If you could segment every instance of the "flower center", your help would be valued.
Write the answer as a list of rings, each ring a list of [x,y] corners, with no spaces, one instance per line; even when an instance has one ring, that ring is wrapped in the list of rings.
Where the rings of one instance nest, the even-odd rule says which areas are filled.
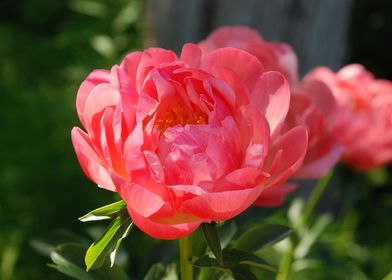
[[[161,134],[163,134],[165,130],[171,127],[178,125],[184,126],[190,124],[206,124],[208,121],[208,116],[204,113],[200,111],[186,112],[180,107],[175,107],[166,111],[163,115],[158,117],[155,122],[159,129]]]

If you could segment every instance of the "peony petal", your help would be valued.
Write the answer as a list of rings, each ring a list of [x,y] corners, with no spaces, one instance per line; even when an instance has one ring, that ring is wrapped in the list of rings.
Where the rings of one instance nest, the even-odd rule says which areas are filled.
[[[136,76],[139,66],[143,53],[144,52],[139,51],[137,52],[133,52],[127,55],[123,60],[120,65],[120,67],[126,74],[132,83],[135,88],[136,86]]]
[[[341,157],[344,150],[343,146],[339,144],[336,144],[328,149],[328,153],[319,158],[311,160],[308,162],[305,160],[303,164],[299,170],[294,176],[296,178],[304,178],[308,179],[312,178],[316,179],[322,177],[328,173],[333,167],[333,166],[337,164]]]
[[[139,65],[137,71],[136,76],[136,80],[135,87],[140,94],[142,92],[142,88],[146,79],[146,77],[153,68],[158,68],[161,66],[169,64],[167,63],[176,62],[177,58],[176,54],[172,51],[159,48],[151,48],[144,51],[141,57]]]
[[[199,217],[206,222],[211,221],[222,221],[230,219],[239,214],[249,207],[257,198],[261,192],[261,187],[255,187],[253,188],[220,192],[207,193],[203,195],[195,197],[184,202],[182,206],[186,212]]]
[[[263,72],[263,67],[257,58],[245,51],[239,49],[233,48],[221,48],[211,52],[202,58],[200,68],[204,70],[213,74],[218,78],[220,69],[228,68],[237,74],[250,91],[252,90],[256,82],[259,78]]]
[[[150,219],[144,217],[136,212],[132,208],[128,207],[128,211],[133,221],[138,228],[147,234],[154,238],[159,239],[168,240],[177,239],[188,235],[195,231],[199,226],[201,222],[186,223],[171,225],[158,223],[153,221]]]
[[[101,187],[111,191],[116,191],[116,187],[115,187],[111,178],[106,168],[106,163],[98,156],[93,147],[88,135],[78,128],[72,128],[72,142],[80,164],[84,172],[88,178],[97,184]]]
[[[188,43],[184,45],[182,49],[181,54],[180,60],[184,62],[189,66],[187,67],[196,68],[200,65],[201,51],[200,49],[196,44]]]
[[[284,76],[277,72],[272,71],[264,73],[258,80],[251,94],[251,98],[255,105],[262,111],[269,123],[271,132],[271,135],[276,135],[281,127],[288,112],[290,103],[290,91],[289,86]]]
[[[297,171],[300,167],[306,154],[307,150],[308,137],[306,129],[302,126],[298,126],[293,128],[280,137],[274,144],[271,149],[268,159],[263,169],[265,171],[271,174],[271,178],[267,179],[265,183],[268,186],[274,186],[282,183]],[[274,160],[276,156],[280,157],[280,160],[276,170],[271,170]]]
[[[85,126],[84,115],[85,106],[86,100],[88,96],[94,88],[96,86],[99,84],[104,83],[108,83],[110,78],[110,72],[106,70],[95,70],[89,74],[85,80],[80,86],[77,94],[76,105],[77,110],[79,118],[83,126]]]
[[[187,235],[193,232],[198,227],[200,223],[186,223],[170,225],[158,223],[152,220],[151,216],[163,209],[166,205],[161,197],[142,186],[135,184],[130,184],[122,186],[121,190],[121,196],[126,201],[129,214],[136,226],[149,235],[155,238],[164,239],[176,239]]]
[[[214,43],[217,47],[221,47],[230,46],[230,41],[243,41],[247,42],[252,41],[261,41],[262,39],[261,35],[257,31],[246,26],[224,26],[217,29],[208,36],[206,40],[207,41]]]
[[[86,100],[84,110],[84,119],[86,127],[89,133],[93,133],[92,128],[93,120],[94,116],[98,114],[103,112],[105,108],[118,105],[119,94],[117,89],[109,84],[99,84],[92,90]]]
[[[130,134],[127,138],[125,142],[124,147],[123,154],[127,171],[131,171],[135,170],[144,169],[146,165],[144,156],[141,151],[141,148],[143,144],[143,140],[144,136],[143,137],[142,123],[138,123],[134,130]]]

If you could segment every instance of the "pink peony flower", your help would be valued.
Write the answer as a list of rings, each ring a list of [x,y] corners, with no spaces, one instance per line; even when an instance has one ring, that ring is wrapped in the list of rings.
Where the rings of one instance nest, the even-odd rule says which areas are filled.
[[[129,54],[119,66],[115,65],[110,71],[102,70],[93,71],[80,86],[76,102],[79,118],[87,133],[78,128],[72,129],[72,141],[80,163],[87,176],[101,187],[113,191],[117,191],[126,202],[130,216],[139,228],[155,238],[172,239],[188,235],[204,222],[227,220],[239,214],[252,205],[264,190],[281,184],[300,167],[307,148],[307,135],[305,127],[297,126],[284,133],[280,133],[289,107],[290,94],[288,84],[282,75],[277,72],[264,72],[263,67],[257,58],[242,50],[231,48],[218,49],[204,56],[197,45],[188,44],[183,47],[180,59],[171,51],[155,48]]]
[[[286,130],[301,124],[307,128],[309,138],[308,149],[302,166],[293,177],[304,179],[317,179],[327,174],[333,166],[337,164],[340,159],[343,152],[343,147],[338,141],[336,131],[336,122],[341,120],[342,112],[335,99],[329,87],[325,83],[306,76],[302,82],[294,88],[292,93],[290,107],[288,115],[286,119]]]
[[[283,74],[289,82],[290,85],[296,84],[298,80],[298,66],[297,57],[292,48],[288,44],[279,42],[270,42],[263,40],[262,36],[255,30],[245,26],[225,26],[217,29],[213,32],[203,41],[198,44],[204,52],[207,53],[218,48],[227,47],[232,47],[242,49],[250,53],[258,58],[264,66],[266,70],[272,70],[277,71]]]
[[[385,80],[378,80],[362,66],[357,64],[353,64],[345,67],[336,73],[325,67],[320,67],[313,70],[308,76],[324,82],[330,86],[338,103],[345,111],[345,115],[340,118],[336,134],[340,141],[345,147],[345,151],[343,155],[343,160],[346,164],[359,171],[365,171],[386,164],[392,160],[392,82]]]

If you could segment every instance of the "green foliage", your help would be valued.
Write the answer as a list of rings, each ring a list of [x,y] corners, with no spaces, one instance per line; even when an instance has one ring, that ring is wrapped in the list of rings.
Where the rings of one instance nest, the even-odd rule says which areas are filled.
[[[235,241],[234,246],[239,249],[245,250],[256,251],[264,247],[266,247],[276,243],[285,238],[290,234],[292,230],[289,227],[281,225],[273,224],[263,225],[265,224],[255,224],[245,232]]]
[[[49,266],[75,279],[82,280],[127,280],[128,278],[124,272],[120,268],[116,266],[111,266],[108,261],[102,263],[100,269],[95,271],[89,272],[84,269],[84,264],[83,260],[86,253],[86,248],[78,244],[67,243],[59,246],[52,252],[50,256],[54,264],[49,264]]]
[[[192,259],[192,264],[200,269],[198,279],[205,280],[232,277],[236,279],[260,279],[251,271],[251,267],[270,271],[276,273],[278,270],[262,258],[252,252],[248,252],[238,248],[245,248],[249,250],[255,251],[260,248],[270,246],[278,242],[289,235],[291,231],[288,227],[276,225],[265,225],[255,224],[236,238],[237,226],[232,222],[226,226],[224,224],[220,226],[222,232],[226,232],[222,236],[226,239],[227,247],[222,250],[220,236],[218,232],[218,228],[216,223],[202,224],[202,230],[207,244],[211,251],[207,251],[207,253],[201,256],[194,256]]]
[[[67,279],[56,271],[45,266],[47,259],[38,255],[30,245],[31,240],[55,229],[63,228],[75,232],[84,232],[85,226],[75,219],[96,205],[113,201],[114,195],[98,188],[86,178],[77,162],[70,139],[70,131],[72,127],[79,124],[75,110],[75,98],[78,87],[88,73],[95,68],[106,68],[119,61],[123,55],[133,49],[139,49],[141,45],[141,32],[143,27],[140,20],[143,7],[140,0],[124,0],[114,1],[106,0],[74,1],[24,0],[20,1],[2,0],[0,4],[0,100],[0,155],[0,280],[47,279]],[[93,16],[73,7],[76,2],[83,6],[87,3],[100,7],[102,14]],[[142,264],[136,271],[135,275],[140,276],[144,274],[147,264]],[[100,50],[102,38],[106,39],[112,47]]]
[[[133,226],[133,222],[130,220],[129,216],[126,212],[124,215],[120,215],[115,218],[108,227],[105,231],[88,249],[85,257],[85,261],[87,269],[87,271],[94,269],[100,268],[104,262],[106,258],[110,255],[111,265],[113,267],[116,254],[118,250],[123,239],[128,235],[131,230]]]
[[[215,257],[219,264],[222,264],[222,252],[219,234],[217,228],[215,221],[210,223],[204,223],[201,225],[202,229],[206,242],[213,253]]]

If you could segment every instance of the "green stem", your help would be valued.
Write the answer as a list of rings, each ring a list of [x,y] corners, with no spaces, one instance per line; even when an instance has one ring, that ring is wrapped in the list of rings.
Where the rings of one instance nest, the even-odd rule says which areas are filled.
[[[301,221],[302,225],[306,225],[308,223],[311,216],[316,206],[329,183],[334,171],[333,168],[330,172],[320,179],[314,188],[309,197],[305,205],[304,204],[304,209]]]
[[[328,174],[321,178],[313,189],[309,197],[304,206],[304,210],[301,218],[299,224],[294,226],[295,232],[303,227],[308,224],[312,214],[327,186],[331,179],[333,174],[333,169]],[[289,245],[283,256],[279,266],[279,272],[277,275],[276,280],[288,280],[290,275],[292,263],[294,259],[294,253],[298,244],[294,240],[294,238],[289,238]]]
[[[180,263],[181,279],[184,280],[193,280],[193,267],[191,263],[190,264],[190,260],[192,256],[192,247],[191,238],[189,235],[180,239],[179,238],[180,258]]]
[[[292,238],[289,238],[288,241],[288,247],[281,260],[279,267],[279,272],[277,273],[276,280],[285,280],[289,279],[289,277],[291,270],[291,266],[293,259],[294,250],[293,245]]]

